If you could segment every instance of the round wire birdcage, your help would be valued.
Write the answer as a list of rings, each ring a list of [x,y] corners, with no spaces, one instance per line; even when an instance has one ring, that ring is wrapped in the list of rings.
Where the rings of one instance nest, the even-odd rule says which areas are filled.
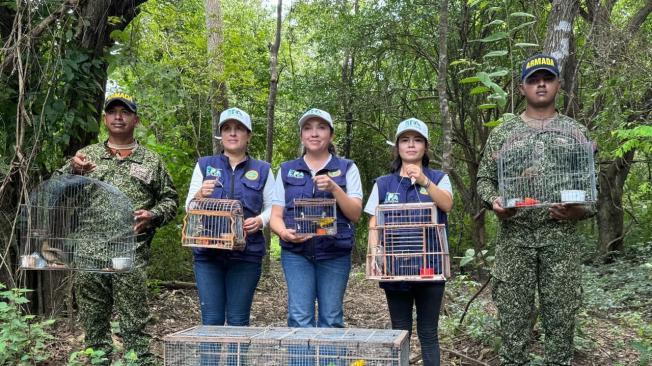
[[[72,270],[98,272],[122,272],[131,270],[135,264],[134,259],[137,243],[134,232],[133,203],[125,194],[110,184],[79,175],[61,175],[45,181],[30,192],[21,208],[20,219],[20,268],[36,270]]]
[[[505,207],[533,207],[544,206],[556,203],[587,203],[596,201],[597,195],[594,161],[594,144],[575,126],[568,121],[558,118],[539,128],[525,127],[517,131],[513,131],[496,154],[499,193]]]

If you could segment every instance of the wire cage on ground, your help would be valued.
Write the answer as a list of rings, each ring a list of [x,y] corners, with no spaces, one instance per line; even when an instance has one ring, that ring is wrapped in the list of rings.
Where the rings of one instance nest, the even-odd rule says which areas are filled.
[[[336,199],[310,198],[304,198],[302,199],[294,199],[294,222],[297,235],[337,235],[337,219],[336,214],[337,212]]]
[[[524,128],[511,134],[497,153],[496,159],[497,163],[499,192],[505,207],[530,207],[545,206],[557,203],[587,203],[596,202],[597,196],[594,157],[595,145],[577,127],[562,119],[558,119],[549,122],[541,128]]]
[[[164,365],[171,366],[209,365],[213,366],[224,365],[232,366],[249,365],[270,366],[274,365],[375,366],[407,366],[409,362],[408,331],[343,328],[307,328],[206,326],[198,326],[169,335],[164,338]]]
[[[244,231],[244,223],[243,208],[241,202],[237,200],[206,198],[195,198],[191,202],[183,221],[182,238],[182,245],[186,246],[240,251],[244,249],[246,244],[246,235]]]
[[[30,192],[24,204],[20,206],[19,233],[20,269],[31,270],[73,270],[95,272],[125,272],[133,269],[137,244],[134,228],[133,204],[125,194],[112,185],[93,179],[78,175],[61,175],[45,181]]]
[[[439,281],[444,280],[450,276],[450,259],[445,225],[437,223],[437,210],[434,203],[408,203],[404,204],[380,204],[376,210],[376,226],[369,229],[369,243],[366,261],[366,279],[388,281]]]

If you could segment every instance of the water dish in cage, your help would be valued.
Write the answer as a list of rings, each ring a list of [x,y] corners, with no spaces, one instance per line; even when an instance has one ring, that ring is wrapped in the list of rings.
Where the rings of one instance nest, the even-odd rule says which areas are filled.
[[[582,190],[563,190],[560,192],[561,198],[561,202],[564,203],[581,203],[585,202],[585,200],[586,192]]]
[[[112,258],[112,268],[117,271],[126,271],[132,268],[132,259],[128,257],[114,257],[116,258]]]

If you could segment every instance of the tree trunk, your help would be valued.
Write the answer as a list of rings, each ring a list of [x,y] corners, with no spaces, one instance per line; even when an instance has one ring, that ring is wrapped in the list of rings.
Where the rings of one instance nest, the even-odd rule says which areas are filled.
[[[614,256],[608,253],[623,251],[624,245],[624,211],[622,202],[623,188],[626,180],[635,154],[635,150],[629,150],[622,158],[618,157],[611,163],[605,167],[600,169],[598,177],[599,182],[598,203],[598,214],[599,248],[600,252],[606,255],[605,260],[611,260]]]
[[[349,50],[345,54],[342,65],[342,81],[343,89],[345,92],[343,98],[343,105],[346,128],[344,143],[344,156],[347,158],[351,158],[351,151],[353,136],[353,103],[354,99],[353,86],[353,81],[355,69],[355,54],[353,50]],[[357,15],[358,9],[358,0],[354,0],[354,15]],[[344,8],[345,12],[347,5],[345,1]]]
[[[75,40],[80,48],[88,54],[89,58],[86,62],[92,65],[95,60],[102,60],[100,67],[91,68],[93,75],[80,76],[92,78],[98,86],[91,95],[80,93],[78,97],[74,97],[68,103],[68,108],[75,109],[82,106],[85,101],[90,102],[95,108],[95,112],[88,118],[99,122],[103,108],[105,96],[105,87],[108,76],[108,65],[103,59],[114,42],[109,35],[115,30],[124,30],[138,13],[138,6],[142,4],[147,0],[80,0],[76,2],[79,7],[79,20]],[[68,156],[73,155],[76,151],[92,142],[97,136],[97,131],[91,131],[85,130],[78,126],[78,131],[70,134],[71,138],[69,144],[63,153]],[[110,22],[108,18],[121,19],[118,23]]]
[[[272,163],[273,151],[273,142],[275,115],[275,107],[279,77],[277,68],[278,56],[281,40],[282,18],[282,0],[278,0],[277,9],[276,29],[274,43],[270,45],[270,87],[267,108],[266,150],[265,159],[267,162]],[[265,230],[265,245],[268,253],[270,253],[271,233],[268,226]],[[263,268],[264,272],[268,272],[270,267],[270,255],[264,257]]]
[[[575,52],[575,43],[573,29],[574,20],[579,12],[579,0],[553,0],[552,9],[548,17],[546,36],[544,43],[544,52],[548,53],[557,59],[562,77],[562,88],[565,93],[565,114],[575,117],[579,110],[579,105],[576,98],[577,84],[575,79],[577,66],[577,62]]]
[[[452,150],[452,128],[448,104],[447,83],[447,78],[448,60],[447,56],[448,16],[448,0],[441,0],[440,7],[439,41],[438,50],[439,54],[438,67],[438,78],[437,85],[439,100],[442,131],[442,170],[448,174],[452,171],[453,167]]]
[[[219,135],[219,130],[218,126],[220,113],[228,107],[228,102],[226,94],[226,85],[223,79],[224,71],[224,67],[221,47],[223,42],[223,23],[220,0],[205,0],[205,10],[206,26],[208,34],[208,43],[209,65],[208,72],[212,79],[210,96],[212,128],[213,154],[218,154],[221,150],[221,140],[214,137]]]

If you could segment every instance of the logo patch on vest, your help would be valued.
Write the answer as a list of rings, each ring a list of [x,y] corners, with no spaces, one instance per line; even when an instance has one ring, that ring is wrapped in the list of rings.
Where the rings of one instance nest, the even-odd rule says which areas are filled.
[[[135,178],[147,184],[151,183],[152,174],[151,170],[150,170],[144,166],[142,166],[138,164],[132,164],[130,167],[130,175]]]
[[[304,178],[304,172],[295,170],[294,169],[290,169],[288,172],[287,176],[293,178]]]
[[[205,176],[208,177],[212,177],[221,178],[222,174],[221,173],[221,169],[215,168],[209,165],[208,165],[206,169],[206,173]]]
[[[425,187],[421,187],[419,191],[420,194],[424,195],[428,195],[427,189]]]
[[[257,171],[255,170],[249,170],[244,175],[246,179],[253,181],[258,179],[259,175]]]
[[[342,173],[340,169],[333,171],[329,171],[327,174],[328,176],[332,178],[340,176]]]
[[[392,192],[387,192],[385,198],[384,203],[399,203],[399,197],[400,193]]]

